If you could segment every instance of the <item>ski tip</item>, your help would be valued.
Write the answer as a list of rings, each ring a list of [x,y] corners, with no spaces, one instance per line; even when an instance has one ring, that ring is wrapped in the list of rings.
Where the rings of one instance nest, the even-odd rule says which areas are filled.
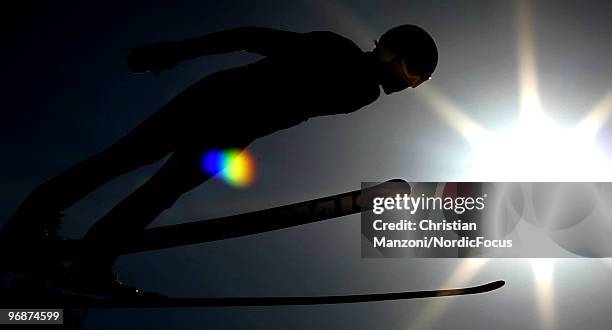
[[[487,291],[492,291],[500,288],[504,286],[506,282],[503,280],[496,280],[498,281],[491,282],[485,285],[485,287],[489,290]]]
[[[403,179],[399,178],[395,178],[387,181],[388,182],[398,182],[407,183],[407,181]]]

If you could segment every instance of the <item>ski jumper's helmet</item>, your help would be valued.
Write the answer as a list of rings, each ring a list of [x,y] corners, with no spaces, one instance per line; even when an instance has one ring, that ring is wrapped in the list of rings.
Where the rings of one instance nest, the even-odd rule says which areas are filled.
[[[383,54],[383,60],[389,62],[396,59],[401,59],[403,64],[411,70],[426,78],[430,78],[436,67],[438,59],[438,53],[436,45],[432,37],[424,30],[418,26],[406,24],[395,27],[383,34],[377,44],[377,47],[380,48]]]

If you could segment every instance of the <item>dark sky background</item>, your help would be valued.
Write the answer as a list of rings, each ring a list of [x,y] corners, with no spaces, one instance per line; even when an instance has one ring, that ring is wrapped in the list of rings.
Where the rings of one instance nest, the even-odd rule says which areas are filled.
[[[466,179],[471,147],[418,96],[429,88],[439,90],[484,127],[494,130],[517,120],[519,105],[517,51],[517,1],[351,1],[345,0],[231,1],[156,1],[53,3],[21,2],[18,8],[3,8],[2,28],[3,100],[0,123],[0,224],[8,218],[31,189],[51,176],[110,145],[192,83],[211,72],[257,60],[257,55],[239,53],[213,56],[187,62],[159,76],[130,74],[125,67],[126,54],[132,46],[163,40],[176,40],[243,25],[256,25],[296,31],[331,30],[354,40],[364,51],[372,48],[374,39],[389,28],[404,23],[418,24],[430,32],[438,44],[440,59],[434,79],[418,89],[383,97],[363,110],[347,115],[321,117],[255,141],[250,147],[257,160],[257,183],[240,190],[213,179],[191,192],[155,221],[153,227],[265,208],[358,189],[361,181],[380,181],[400,177],[413,181],[449,181]],[[477,271],[459,260],[361,259],[358,215],[255,236],[122,257],[114,267],[126,283],[173,296],[243,296],[347,294],[428,289],[506,279],[507,286],[490,295],[414,301],[335,306],[134,310],[91,311],[86,329],[131,329],[137,326],[149,329],[307,329],[530,328],[553,325],[560,328],[610,328],[612,303],[611,264],[604,260],[557,259],[554,265],[553,295],[548,301],[552,323],[543,322],[531,262],[522,259],[490,260]],[[560,123],[575,124],[612,86],[612,42],[612,3],[604,1],[536,1],[532,6],[542,107]],[[75,239],[123,197],[145,181],[160,166],[161,162],[113,181],[68,210],[65,226],[65,236]],[[608,124],[597,137],[606,153],[612,150],[605,142],[612,130]],[[461,267],[474,270],[471,277],[454,276]],[[202,122],[203,134],[214,129]],[[231,134],[231,122],[222,129]]]

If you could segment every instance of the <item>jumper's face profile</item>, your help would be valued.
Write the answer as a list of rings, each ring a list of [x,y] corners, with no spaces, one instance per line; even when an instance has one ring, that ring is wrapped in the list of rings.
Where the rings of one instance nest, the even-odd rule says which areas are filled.
[[[403,77],[408,84],[409,87],[413,88],[417,87],[426,81],[431,79],[431,75],[423,75],[418,73],[414,70],[407,64],[406,60],[401,60],[401,69],[403,73]]]
[[[391,61],[392,62],[385,63],[382,70],[380,83],[386,95],[403,90],[410,87],[415,88],[431,78],[428,76],[424,76],[416,72],[407,65],[406,61],[398,58]]]

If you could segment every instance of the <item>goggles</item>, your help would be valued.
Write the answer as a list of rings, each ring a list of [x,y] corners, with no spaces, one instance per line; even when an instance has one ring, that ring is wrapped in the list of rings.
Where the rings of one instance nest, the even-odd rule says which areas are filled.
[[[402,72],[406,80],[410,87],[414,88],[420,85],[424,82],[432,78],[430,75],[423,75],[416,72],[410,68],[407,64],[405,59],[401,59],[401,64]]]

